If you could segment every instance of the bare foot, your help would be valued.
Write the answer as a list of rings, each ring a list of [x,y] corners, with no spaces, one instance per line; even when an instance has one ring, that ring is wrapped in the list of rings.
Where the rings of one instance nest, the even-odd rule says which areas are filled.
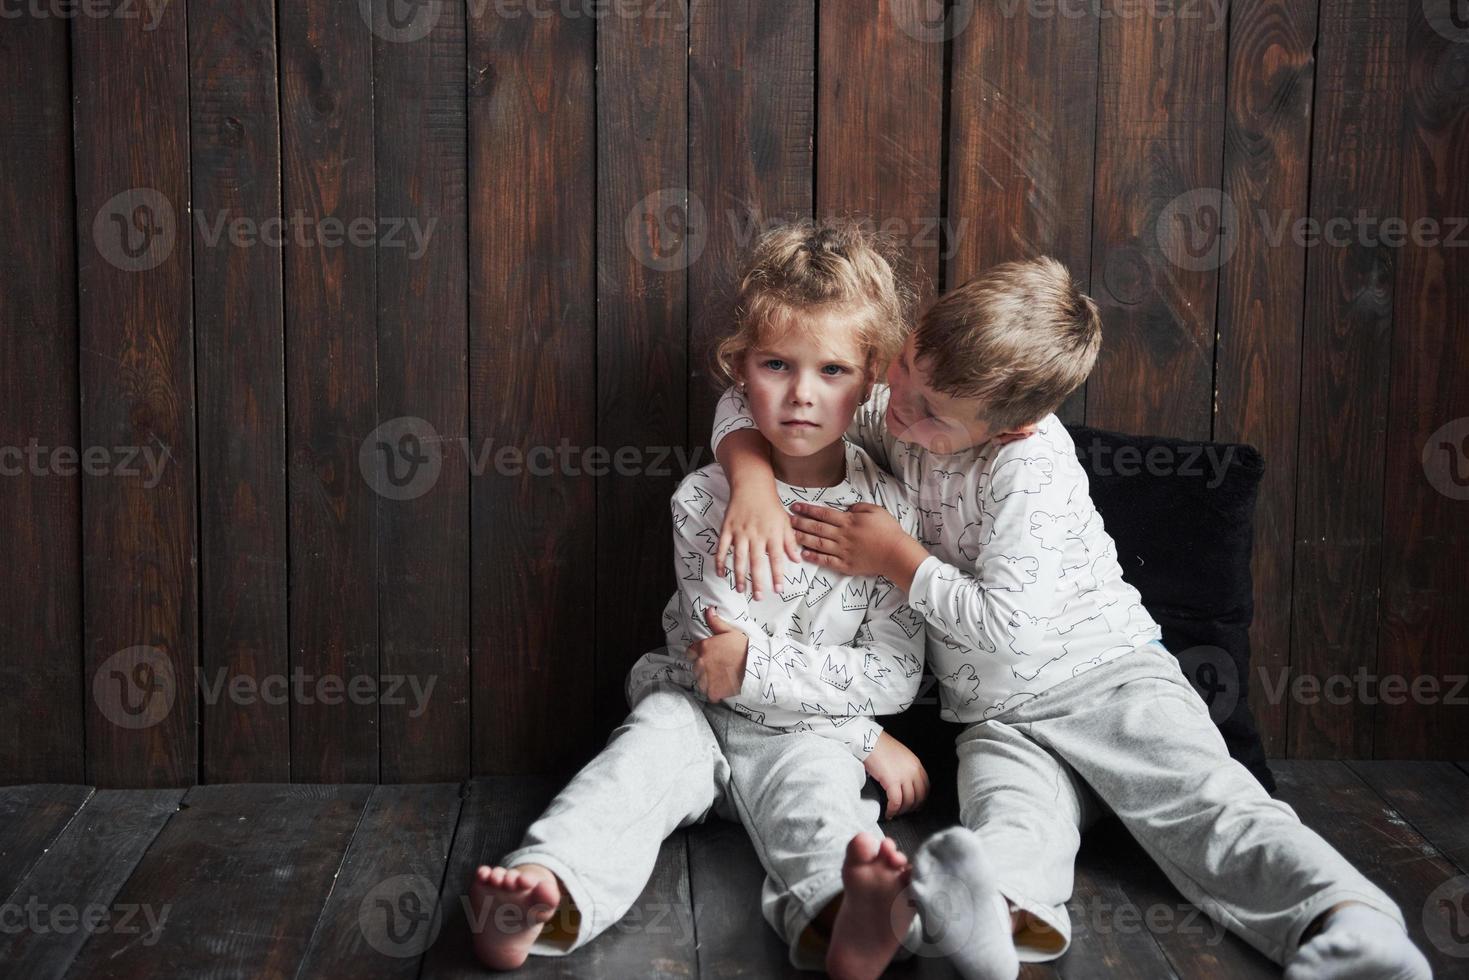
[[[826,961],[827,974],[838,980],[876,980],[888,966],[914,914],[912,906],[900,898],[909,881],[912,866],[890,838],[879,839],[867,833],[859,833],[849,843],[842,871],[844,890],[833,926]]]
[[[551,870],[539,865],[527,864],[510,869],[481,865],[476,871],[470,887],[471,919],[470,926],[476,955],[483,965],[493,970],[514,970],[524,963],[535,940],[560,905],[562,888]]]

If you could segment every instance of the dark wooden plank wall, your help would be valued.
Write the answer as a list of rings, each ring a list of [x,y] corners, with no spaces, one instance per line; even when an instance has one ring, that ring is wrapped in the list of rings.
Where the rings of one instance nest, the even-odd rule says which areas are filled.
[[[738,253],[761,227],[803,215],[867,214],[906,245],[929,293],[1011,257],[1057,254],[1099,299],[1108,325],[1102,364],[1064,416],[1099,426],[1256,443],[1269,461],[1257,522],[1254,698],[1272,755],[1443,758],[1469,737],[1460,638],[1469,626],[1459,570],[1469,531],[1469,368],[1459,326],[1465,315],[1469,29],[1450,3],[1293,0],[1154,6],[1108,1],[1101,18],[1050,4],[880,3],[661,0],[538,16],[517,5],[195,1],[147,17],[7,18],[0,27],[6,86],[0,248],[0,445],[139,447],[163,459],[158,476],[29,468],[0,479],[0,530],[11,549],[0,605],[0,780],[160,786],[231,780],[440,781],[474,773],[561,770],[594,750],[622,710],[621,676],[637,653],[660,642],[657,613],[671,586],[666,498],[685,466],[708,461],[709,350],[725,328]],[[1357,215],[1435,221],[1438,244],[1303,241],[1291,223]],[[1291,678],[1350,677],[1350,695],[1291,697]],[[233,234],[284,216],[285,247]],[[1417,700],[1371,679],[1432,677]]]

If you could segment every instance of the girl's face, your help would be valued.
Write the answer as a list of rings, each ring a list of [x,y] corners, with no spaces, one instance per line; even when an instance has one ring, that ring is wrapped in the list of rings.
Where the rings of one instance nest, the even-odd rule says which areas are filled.
[[[870,388],[865,355],[858,333],[859,316],[849,311],[826,311],[812,314],[792,314],[802,321],[777,333],[773,340],[745,352],[743,378],[752,418],[774,450],[792,457],[807,457],[837,442],[847,429],[858,406]]]

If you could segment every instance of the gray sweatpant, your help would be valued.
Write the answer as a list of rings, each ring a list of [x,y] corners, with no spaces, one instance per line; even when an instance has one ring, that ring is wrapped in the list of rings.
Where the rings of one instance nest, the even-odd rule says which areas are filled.
[[[1152,644],[1065,681],[991,720],[972,725],[958,736],[960,820],[983,841],[1005,898],[1052,927],[1060,936],[1024,933],[1016,938],[1021,961],[1054,960],[1069,946],[1071,929],[1067,910],[1081,830],[1099,813],[1112,810],[1185,898],[1278,963],[1295,951],[1303,930],[1336,902],[1361,901],[1403,922],[1396,904],[1317,834],[1303,825],[1288,804],[1272,799],[1243,765],[1229,757],[1223,739],[1172,655],[1158,643]]]
[[[861,830],[878,836],[879,804],[861,763],[840,743],[809,732],[787,732],[759,725],[722,706],[703,704],[684,689],[664,684],[648,692],[612,734],[605,748],[572,779],[527,831],[520,847],[501,859],[503,867],[533,862],[549,868],[563,883],[577,915],[558,915],[531,948],[534,954],[565,955],[591,941],[627,914],[651,876],[662,841],[676,829],[704,821],[710,813],[744,824],[767,875],[761,895],[762,913],[789,946],[792,965],[804,969],[821,969],[825,950],[801,938],[817,913],[842,890],[840,871],[848,841]]]

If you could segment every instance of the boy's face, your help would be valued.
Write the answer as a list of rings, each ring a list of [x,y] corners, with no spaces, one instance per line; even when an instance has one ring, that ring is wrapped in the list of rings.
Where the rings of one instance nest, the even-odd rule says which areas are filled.
[[[802,328],[787,329],[765,344],[745,353],[743,377],[752,418],[775,450],[792,457],[807,457],[837,442],[848,428],[856,409],[869,387],[855,316],[830,311],[810,317]]]
[[[1035,424],[1007,430],[996,429],[982,419],[984,404],[980,398],[954,396],[934,391],[928,384],[927,361],[916,358],[914,337],[910,334],[900,354],[889,367],[887,377],[890,393],[886,422],[889,431],[900,441],[916,444],[928,451],[943,454],[956,453],[990,441],[1010,442],[1034,434]]]

